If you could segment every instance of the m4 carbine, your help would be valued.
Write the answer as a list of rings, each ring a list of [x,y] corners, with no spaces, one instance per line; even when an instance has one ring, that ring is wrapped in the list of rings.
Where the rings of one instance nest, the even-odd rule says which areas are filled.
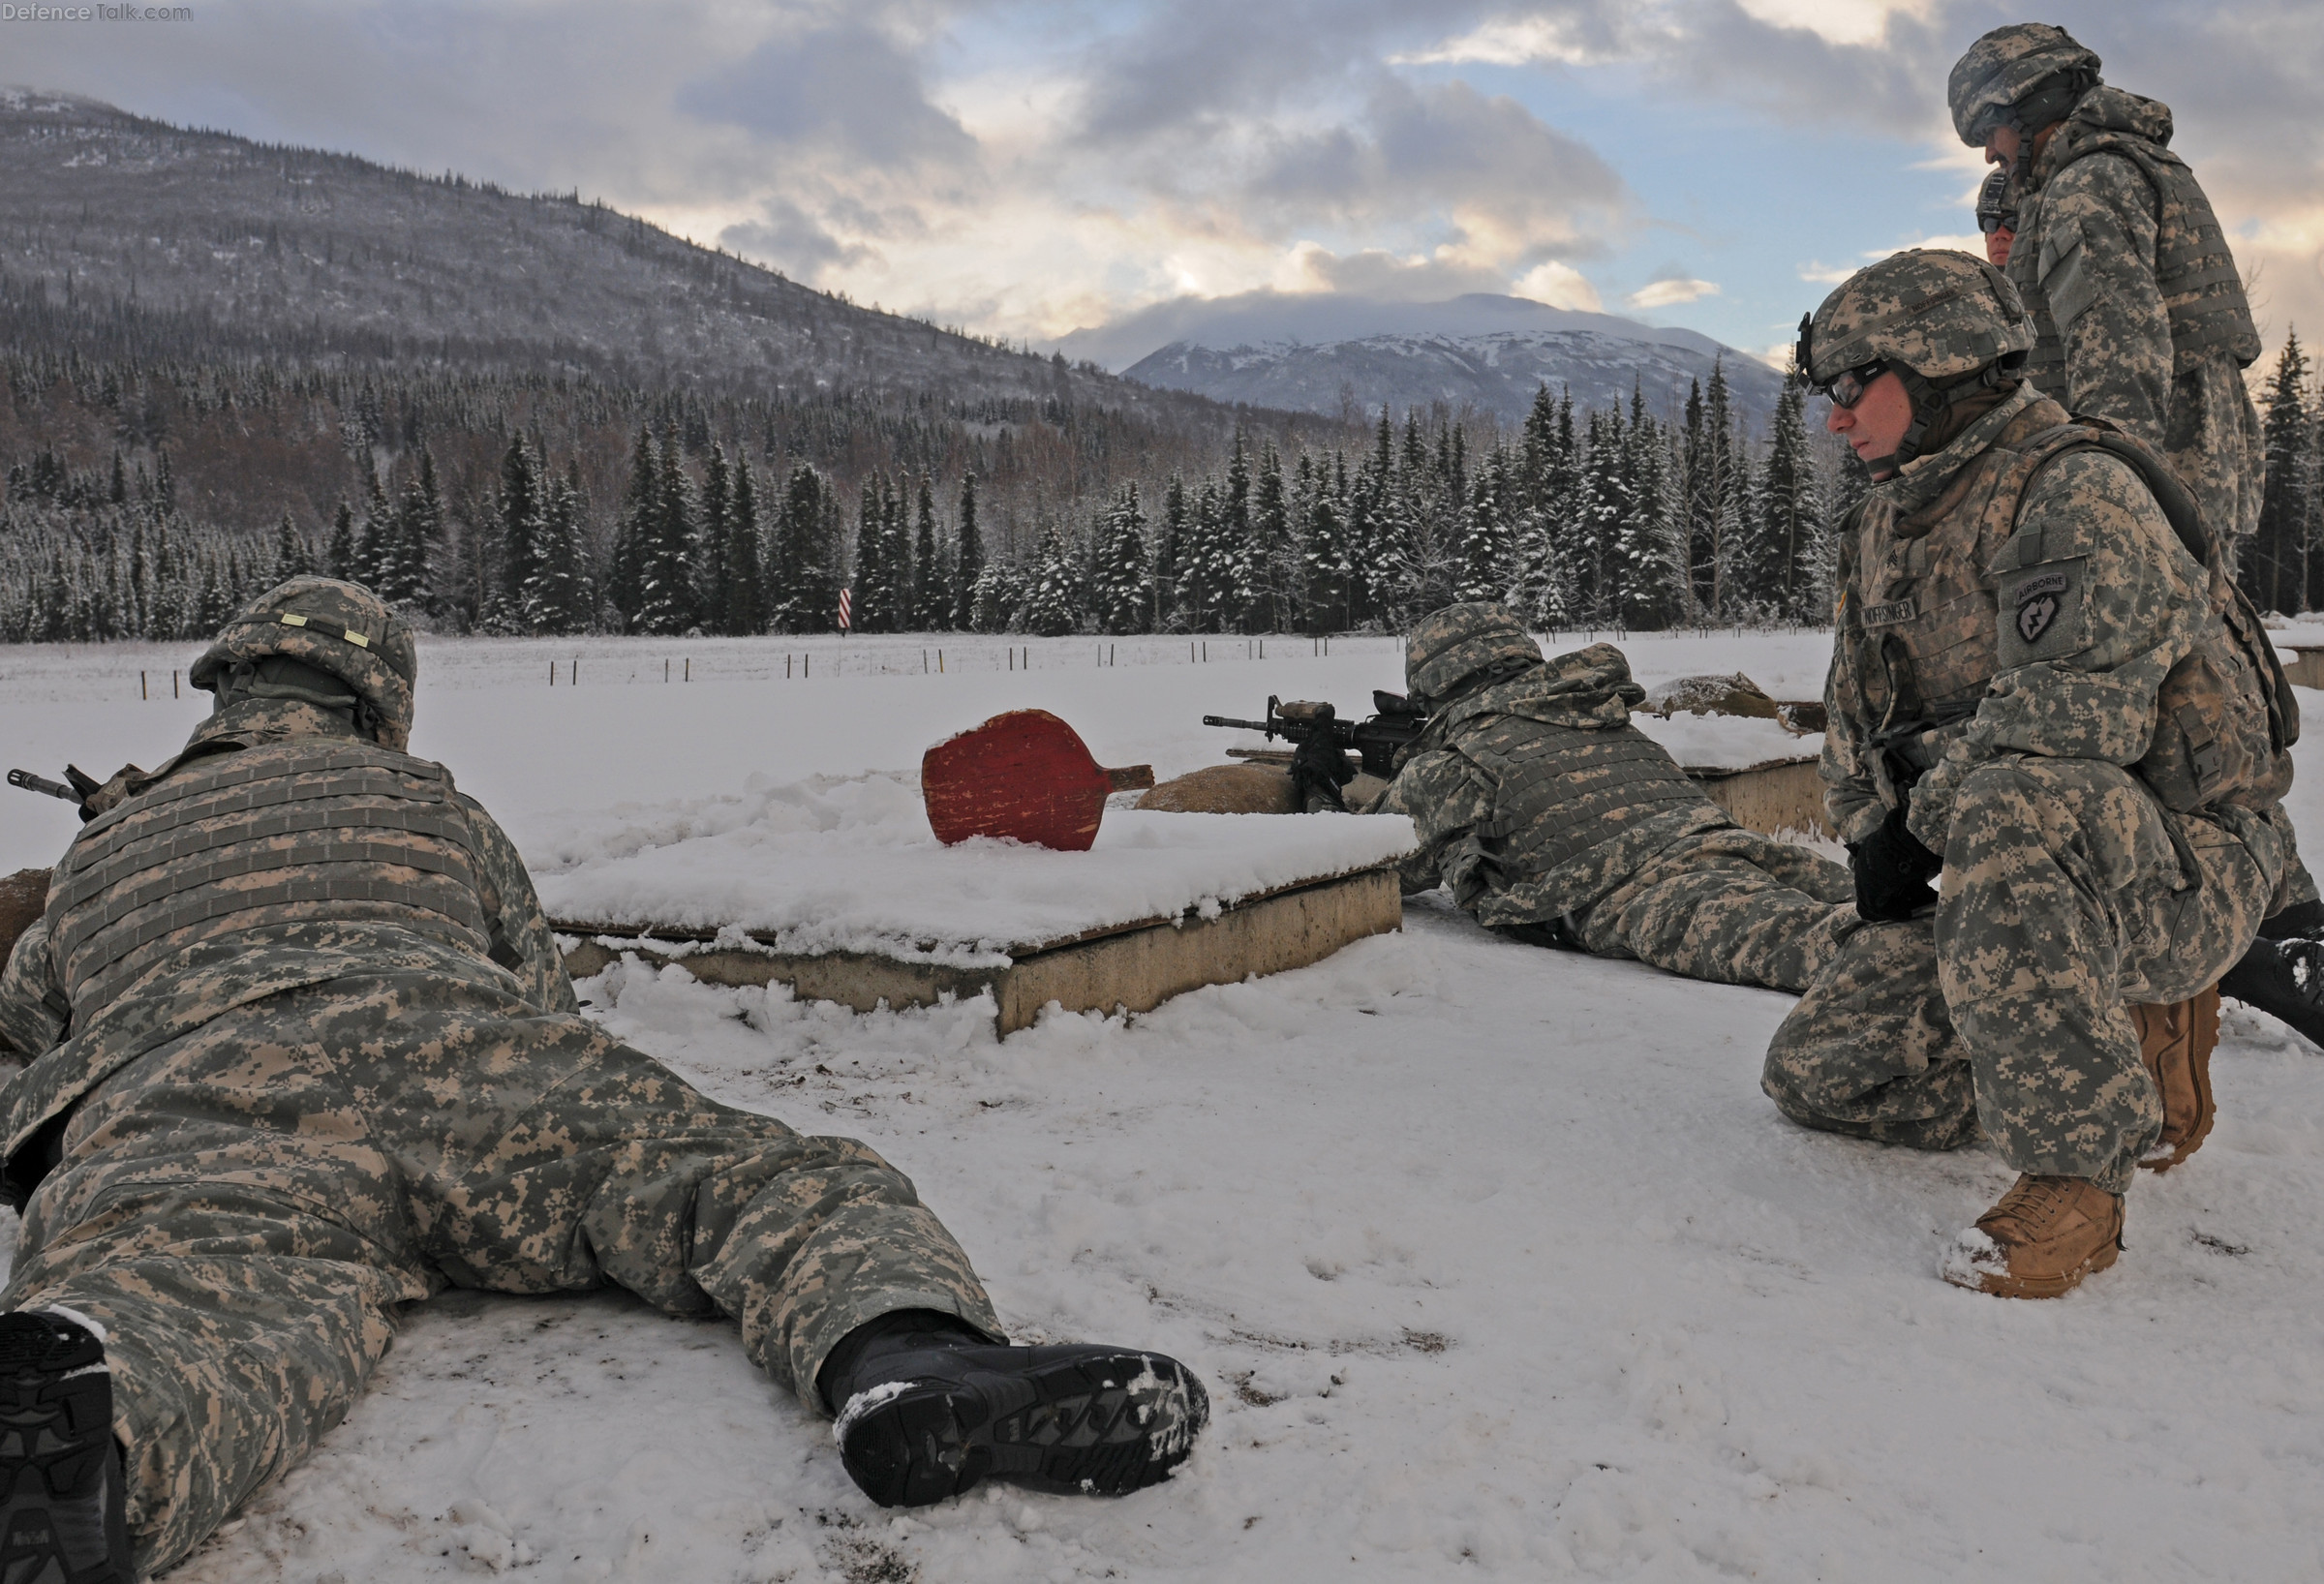
[[[1280,737],[1300,747],[1318,739],[1330,747],[1359,755],[1364,772],[1387,780],[1395,776],[1397,752],[1418,739],[1426,725],[1426,713],[1399,694],[1376,689],[1372,695],[1376,714],[1360,721],[1341,720],[1330,703],[1305,702],[1281,703],[1276,695],[1269,696],[1266,719],[1255,720],[1210,716],[1202,716],[1205,726],[1258,731],[1270,740]]]

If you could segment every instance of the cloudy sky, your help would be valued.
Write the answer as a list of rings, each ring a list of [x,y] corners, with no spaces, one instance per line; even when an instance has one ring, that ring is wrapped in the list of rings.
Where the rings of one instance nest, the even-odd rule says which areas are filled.
[[[1840,271],[1903,245],[1971,242],[1978,156],[1953,139],[1942,101],[1946,69],[1980,31],[2022,16],[1985,0],[1567,0],[1514,7],[1464,0],[194,0],[191,20],[0,23],[0,78],[89,94],[143,113],[530,188],[579,191],[864,301],[1036,344],[1170,299],[1268,289],[1428,299],[1484,289],[1691,326],[1753,350],[1778,344]],[[2107,80],[2164,101],[2248,271],[2272,344],[2289,322],[2324,329],[2324,34],[2314,0],[2052,0],[2041,10],[2105,57]]]

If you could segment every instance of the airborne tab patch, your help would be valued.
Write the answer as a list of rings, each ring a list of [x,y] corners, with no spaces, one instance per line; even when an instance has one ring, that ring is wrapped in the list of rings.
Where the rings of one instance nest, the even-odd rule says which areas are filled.
[[[2084,562],[2077,560],[2050,564],[2004,587],[2001,593],[1999,662],[2004,668],[2039,660],[2062,658],[2082,651],[2089,643],[2079,575]]]

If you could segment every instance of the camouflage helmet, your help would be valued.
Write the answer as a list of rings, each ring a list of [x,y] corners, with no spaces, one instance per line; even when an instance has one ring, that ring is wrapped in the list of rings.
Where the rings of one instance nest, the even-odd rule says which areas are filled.
[[[1810,385],[1824,386],[1850,369],[1877,360],[1899,364],[1931,382],[1942,382],[2012,359],[2020,362],[2034,345],[2034,332],[2018,292],[1998,268],[1965,252],[1937,249],[1903,250],[1856,272],[1830,293],[1816,312],[1803,320],[1795,357],[1798,373]]]
[[[2016,230],[2018,206],[2011,185],[2011,173],[2006,168],[1997,168],[1989,173],[1980,186],[1974,208],[1981,231],[1989,235],[1999,229]]]
[[[2062,26],[2020,22],[1997,28],[1980,37],[1953,67],[1948,81],[1948,99],[1954,126],[1963,142],[1982,147],[1996,126],[2014,125],[2028,140],[2044,126],[2064,118],[2083,93],[2099,82],[2100,57],[2073,40]]]
[[[1877,478],[1918,457],[1925,441],[1954,407],[1983,391],[2013,386],[2034,337],[2016,289],[1989,261],[1956,250],[1903,250],[1858,271],[1831,292],[1813,315],[1803,317],[1794,352],[1795,379],[1823,391],[1850,372],[1877,362],[1897,375],[1911,400],[1911,420],[1892,454],[1866,461]]]
[[[1472,679],[1493,680],[1544,663],[1541,651],[1514,611],[1500,602],[1481,601],[1450,605],[1422,618],[1414,626],[1407,640],[1405,672],[1408,693],[1416,703],[1441,704]]]
[[[236,666],[275,655],[289,656],[344,681],[355,695],[357,720],[380,745],[400,751],[408,746],[413,713],[417,649],[411,631],[381,598],[357,584],[309,574],[289,579],[258,596],[225,624],[188,674],[194,687],[216,691],[225,674]]]

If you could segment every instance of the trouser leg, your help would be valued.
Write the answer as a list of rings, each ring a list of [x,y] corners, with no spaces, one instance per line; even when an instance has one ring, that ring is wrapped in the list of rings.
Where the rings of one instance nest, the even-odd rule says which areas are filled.
[[[897,1309],[940,1311],[997,1340],[1001,1327],[965,1255],[902,1174],[860,1142],[802,1136],[777,1120],[712,1102],[657,1063],[578,1017],[442,1020],[420,1014],[408,1048],[366,1080],[375,1097],[375,1115],[410,1181],[418,1250],[456,1284],[511,1292],[572,1291],[611,1281],[677,1315],[722,1311],[739,1320],[748,1355],[818,1413],[817,1371],[832,1348],[853,1327]],[[460,1115],[448,1118],[434,1097],[464,1072]]]
[[[1927,921],[1864,926],[1850,937],[1776,1031],[1766,1058],[1761,1086],[1788,1117],[1803,1125],[1877,1141],[1930,1149],[1951,1149],[1976,1137],[1977,1123],[1973,1074],[1942,998],[1933,929]]]
[[[292,1044],[198,1037],[148,1057],[82,1103],[66,1136],[66,1158],[28,1203],[15,1265],[0,1310],[64,1304],[107,1327],[118,1436],[127,1453],[128,1515],[141,1572],[163,1569],[183,1557],[257,1488],[297,1461],[347,1414],[392,1337],[391,1305],[427,1295],[426,1274],[405,1255],[388,1170],[346,1098]]]
[[[1585,946],[1598,955],[1634,957],[1666,970],[1702,980],[1802,990],[1834,957],[1857,923],[1852,910],[1839,905],[1853,898],[1846,868],[1810,851],[1735,828],[1688,837],[1651,858],[1622,885],[1580,914],[1576,922]]]
[[[2012,756],[1977,768],[1957,792],[1935,931],[1943,996],[1973,1065],[1980,1121],[1999,1155],[2022,1173],[2086,1178],[2113,1193],[2123,1193],[2163,1125],[2160,1101],[2143,1066],[2128,1004],[2182,1001],[2213,984],[2248,948],[2282,874],[2283,843],[2266,818],[2231,808],[2216,819],[2170,815],[2127,771],[2093,761]]]

